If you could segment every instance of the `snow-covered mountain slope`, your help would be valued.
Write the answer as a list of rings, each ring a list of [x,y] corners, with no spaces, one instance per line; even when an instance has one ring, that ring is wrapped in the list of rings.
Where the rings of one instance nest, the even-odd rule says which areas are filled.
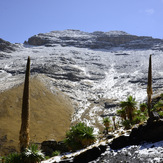
[[[147,76],[149,55],[153,54],[152,58],[153,68],[153,84],[154,94],[161,93],[163,86],[163,66],[161,62],[163,59],[163,41],[159,39],[154,39],[150,37],[141,37],[130,35],[120,31],[104,32],[98,32],[88,33],[76,30],[67,30],[63,31],[54,31],[49,33],[41,34],[32,37],[24,44],[17,44],[16,50],[10,53],[4,52],[0,52],[1,56],[0,65],[0,90],[2,91],[11,87],[21,82],[24,75],[26,60],[29,55],[31,58],[31,74],[44,74],[48,77],[45,79],[47,84],[51,89],[53,91],[56,87],[65,93],[71,98],[76,110],[71,122],[84,121],[99,128],[102,128],[102,117],[108,115],[114,115],[116,106],[120,101],[125,99],[129,95],[133,95],[140,103],[146,99]],[[144,46],[144,44],[149,44],[152,48]],[[94,45],[93,49],[90,45]]]

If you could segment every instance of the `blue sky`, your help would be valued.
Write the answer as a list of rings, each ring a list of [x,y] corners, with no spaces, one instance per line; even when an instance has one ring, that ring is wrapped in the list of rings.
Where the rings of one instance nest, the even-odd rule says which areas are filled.
[[[163,0],[0,0],[0,38],[9,41],[13,43],[22,43],[30,37],[36,34],[48,32],[56,30],[74,29],[78,29],[87,32],[100,31],[104,31],[119,30],[124,31],[128,33],[140,36],[151,36],[155,38],[159,38],[163,39]]]

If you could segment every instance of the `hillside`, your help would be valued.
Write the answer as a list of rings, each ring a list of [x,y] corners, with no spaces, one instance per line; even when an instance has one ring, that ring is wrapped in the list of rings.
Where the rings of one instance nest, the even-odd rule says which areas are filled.
[[[71,120],[71,116],[73,112],[73,108],[69,99],[60,91],[56,90],[55,94],[52,94],[50,90],[46,87],[44,83],[40,81],[39,77],[35,77],[31,79],[30,86],[30,100],[31,112],[30,119],[31,117],[30,128],[30,142],[40,143],[45,140],[54,139],[58,141],[64,138],[66,132],[69,128]],[[20,124],[21,112],[22,97],[23,89],[23,84],[16,86],[15,87],[0,94],[0,129],[0,155],[2,155],[13,151],[18,150]]]

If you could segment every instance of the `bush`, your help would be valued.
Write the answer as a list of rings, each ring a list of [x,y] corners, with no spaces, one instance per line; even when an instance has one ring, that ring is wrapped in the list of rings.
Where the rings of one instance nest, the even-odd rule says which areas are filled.
[[[160,118],[163,118],[163,111],[160,111],[159,113],[158,111]]]
[[[60,155],[60,151],[57,150],[52,153],[52,157]]]
[[[140,109],[143,113],[146,109],[147,111],[147,104],[145,103],[141,103],[140,105]]]
[[[21,154],[17,153],[12,153],[10,154],[4,158],[5,162],[6,163],[23,163],[23,162]]]
[[[106,128],[110,127],[110,124],[111,120],[107,117],[106,116],[103,120],[103,123]]]
[[[126,129],[130,129],[132,126],[130,120],[124,120],[123,119],[122,124],[125,128]]]
[[[66,145],[67,145],[70,150],[76,150],[81,149],[89,145],[90,145],[95,142],[96,138],[94,134],[93,133],[93,129],[92,127],[88,127],[86,124],[79,122],[81,123],[76,124],[75,126],[71,127],[70,132],[69,130],[66,134],[66,139],[64,141]]]
[[[22,156],[23,161],[27,163],[36,163],[40,162],[45,159],[44,154],[40,151],[42,150],[38,150],[38,146],[34,144],[32,145],[28,148],[21,154]]]

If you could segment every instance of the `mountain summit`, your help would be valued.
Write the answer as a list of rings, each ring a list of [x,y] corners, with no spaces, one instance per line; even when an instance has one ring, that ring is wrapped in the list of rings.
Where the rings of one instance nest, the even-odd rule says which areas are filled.
[[[110,49],[114,47],[120,47],[130,49],[147,49],[156,48],[158,44],[163,44],[163,40],[159,39],[155,39],[151,37],[144,36],[140,36],[132,35],[122,31],[114,31],[106,32],[96,31],[92,33],[84,32],[83,32],[79,30],[74,30],[68,29],[70,30],[58,31],[53,31],[44,34],[42,33],[33,36],[28,39],[28,42],[24,42],[27,44],[32,45],[38,45],[36,46],[44,45],[48,47],[51,46],[61,45],[62,46],[73,46],[82,48],[99,49]]]

